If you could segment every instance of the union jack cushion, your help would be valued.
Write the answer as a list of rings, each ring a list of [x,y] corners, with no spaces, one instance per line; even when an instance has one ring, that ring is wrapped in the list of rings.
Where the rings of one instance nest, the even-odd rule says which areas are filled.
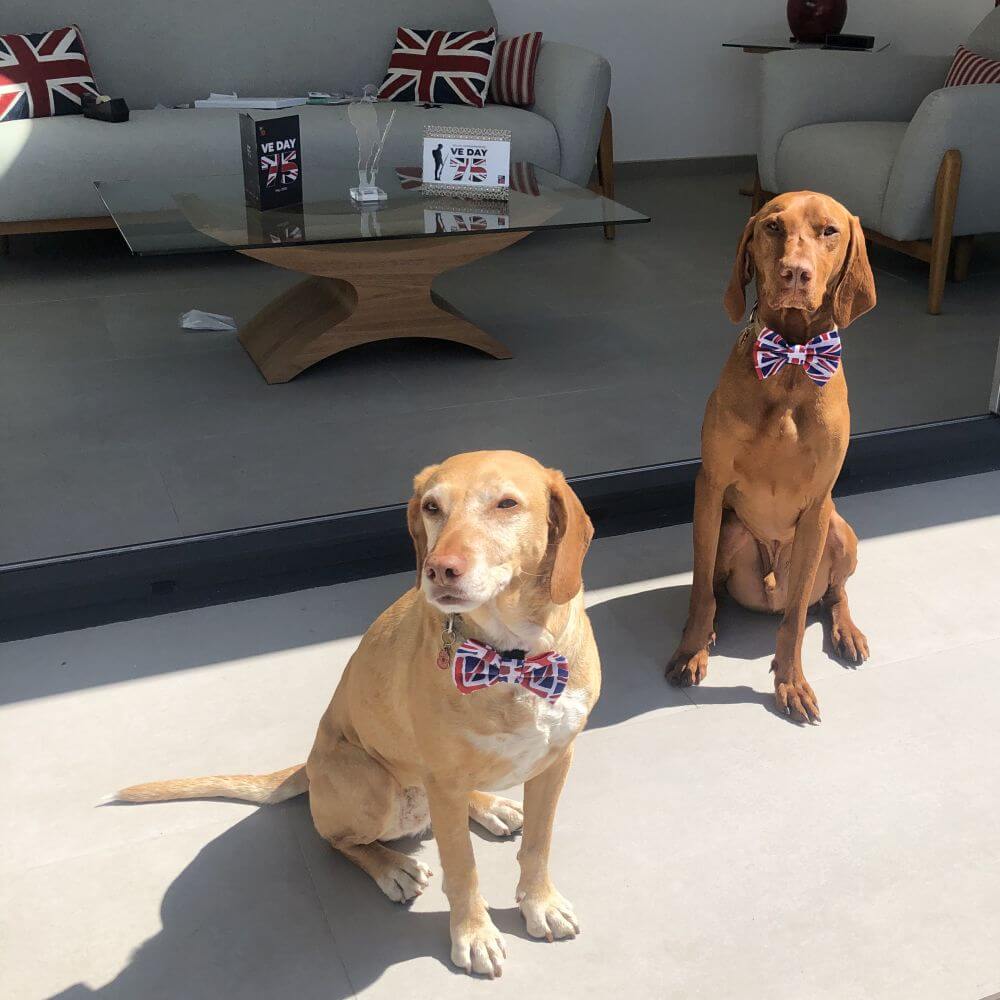
[[[465,104],[479,108],[483,107],[492,70],[496,37],[495,28],[465,31],[423,30],[399,27],[387,72],[378,93],[379,100],[447,104]]]
[[[82,95],[98,93],[79,28],[73,25],[40,33],[0,35],[0,122],[80,113]]]
[[[543,32],[531,32],[502,40],[497,44],[494,62],[494,70],[490,87],[490,98],[494,103],[512,106],[525,107],[534,104],[534,87],[535,73]]]
[[[1000,62],[978,55],[964,46],[959,45],[945,82],[945,87],[979,84],[1000,84]]]

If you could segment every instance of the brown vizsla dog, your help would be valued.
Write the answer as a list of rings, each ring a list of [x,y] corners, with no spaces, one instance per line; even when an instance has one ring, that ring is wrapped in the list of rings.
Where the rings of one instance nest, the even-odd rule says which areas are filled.
[[[667,667],[667,677],[679,685],[698,684],[706,674],[710,647],[715,639],[716,594],[724,587],[745,608],[782,614],[772,667],[778,709],[801,721],[819,721],[817,699],[802,670],[801,651],[808,607],[821,601],[830,613],[832,645],[843,658],[859,663],[868,657],[867,640],[851,618],[845,587],[857,564],[857,539],[852,529],[837,513],[830,494],[843,462],[849,439],[848,397],[836,333],[876,305],[875,288],[860,222],[835,200],[813,192],[793,192],[774,198],[746,223],[723,303],[733,323],[744,317],[746,284],[756,275],[758,304],[729,357],[707,406],[702,431],[702,465],[696,481],[693,584],[687,621],[680,642]]]
[[[478,452],[455,456],[418,474],[407,514],[417,558],[417,584],[383,612],[362,638],[321,721],[307,762],[271,774],[196,778],[155,782],[123,789],[109,800],[145,802],[218,796],[272,804],[308,791],[315,828],[333,847],[365,871],[391,900],[405,903],[423,891],[431,873],[424,864],[382,843],[434,827],[451,908],[451,958],[460,968],[491,977],[500,975],[507,950],[480,893],[468,823],[470,818],[496,835],[511,835],[523,826],[517,899],[530,935],[548,939],[574,937],[580,927],[571,905],[553,886],[548,865],[556,806],[571,763],[574,743],[600,693],[600,664],[583,599],[581,569],[594,529],[563,475],[515,452]],[[524,805],[491,793],[524,783]],[[568,672],[554,672],[552,652],[565,656]]]

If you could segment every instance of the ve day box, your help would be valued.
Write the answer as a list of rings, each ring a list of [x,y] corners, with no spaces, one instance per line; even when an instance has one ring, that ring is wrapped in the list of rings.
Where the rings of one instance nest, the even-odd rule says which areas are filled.
[[[262,211],[299,204],[303,201],[302,190],[299,115],[256,120],[249,114],[244,113],[239,115],[246,199],[249,206]]]

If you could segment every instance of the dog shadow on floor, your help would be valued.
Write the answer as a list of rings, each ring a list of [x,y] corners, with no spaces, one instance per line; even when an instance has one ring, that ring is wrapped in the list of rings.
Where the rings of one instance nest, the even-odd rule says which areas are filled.
[[[171,882],[160,905],[161,930],[135,950],[113,981],[94,989],[81,982],[57,994],[58,1000],[98,997],[104,1000],[216,1000],[221,997],[261,1000],[293,996],[300,1000],[337,1000],[349,997],[375,982],[390,966],[419,957],[431,957],[455,975],[463,975],[449,963],[449,917],[443,906],[435,912],[420,912],[387,900],[369,877],[329,847],[313,829],[306,795],[276,806],[261,808],[205,845]],[[440,868],[432,843],[422,852],[436,873],[433,882],[440,883]],[[412,839],[393,846],[412,853],[420,844]],[[505,910],[497,921],[508,931]]]
[[[466,976],[450,962],[449,915],[444,897],[430,898],[431,913],[389,901],[366,874],[336,852],[314,831],[306,794],[279,805],[260,808],[206,844],[168,886],[160,906],[161,929],[137,948],[113,980],[97,988],[78,982],[49,1000],[179,1000],[217,1000],[222,997],[261,1000],[295,996],[296,1000],[338,1000],[353,996],[380,979],[391,966],[415,959],[432,959],[441,966],[433,974]],[[441,871],[436,849],[429,832],[424,838],[405,838],[391,846],[422,858],[433,869],[432,888],[440,889]],[[504,936],[538,943],[527,934],[518,908],[490,907],[490,915]],[[475,836],[498,847],[515,842],[473,829]],[[85,928],[79,942],[65,942],[68,948],[85,948],[87,937],[100,934],[100,928]],[[128,899],[128,884],[106,888]]]
[[[685,689],[676,687],[665,680],[664,669],[679,640],[687,614],[691,585],[683,584],[638,592],[591,605],[588,609],[601,655],[603,682],[601,697],[587,724],[590,729],[617,724],[633,717],[664,708],[732,704],[756,704],[779,717],[773,697],[746,684],[723,686],[714,684]],[[726,596],[719,600],[717,623],[718,637],[709,666],[710,675],[719,668],[718,656],[748,661],[740,674],[748,679],[759,680],[760,663],[752,662],[773,655],[780,616],[748,611]],[[834,655],[824,624],[824,651],[839,663]],[[823,612],[811,610],[808,623],[818,622]],[[734,665],[725,664],[730,673]]]

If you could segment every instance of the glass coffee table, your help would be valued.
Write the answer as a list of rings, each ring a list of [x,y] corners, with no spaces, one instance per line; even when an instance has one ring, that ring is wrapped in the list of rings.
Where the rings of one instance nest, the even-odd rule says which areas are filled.
[[[421,194],[418,167],[383,168],[378,181],[389,197],[372,208],[354,204],[347,193],[358,171],[309,171],[303,176],[304,203],[299,207],[261,212],[246,207],[242,173],[182,178],[170,182],[145,180],[94,183],[131,251],[139,255],[231,251],[310,276],[267,305],[239,333],[240,340],[268,383],[285,383],[316,362],[356,345],[390,338],[427,337],[465,343],[499,359],[513,356],[505,346],[463,316],[431,288],[436,276],[512,245],[536,230],[603,226],[608,234],[614,225],[647,222],[650,218],[528,163],[513,163],[508,201],[481,201]]]

